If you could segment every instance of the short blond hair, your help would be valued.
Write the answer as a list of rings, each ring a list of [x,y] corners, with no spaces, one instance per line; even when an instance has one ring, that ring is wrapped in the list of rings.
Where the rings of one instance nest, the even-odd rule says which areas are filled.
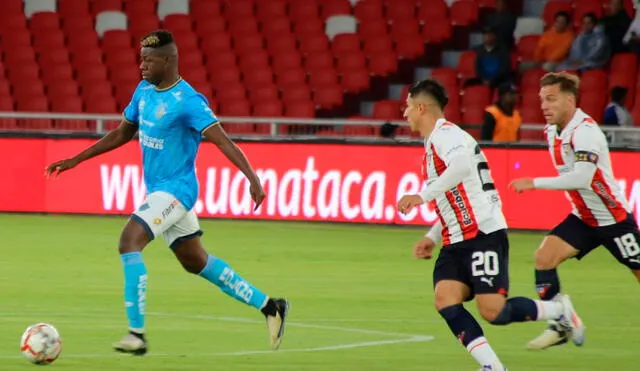
[[[540,82],[541,87],[555,85],[559,84],[560,91],[574,95],[577,98],[580,86],[580,79],[577,75],[562,71],[564,72],[553,72],[545,74],[541,79]]]

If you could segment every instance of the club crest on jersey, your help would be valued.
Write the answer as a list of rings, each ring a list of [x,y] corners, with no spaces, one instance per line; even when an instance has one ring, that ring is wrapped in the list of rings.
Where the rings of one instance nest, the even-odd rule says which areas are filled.
[[[156,119],[161,119],[166,113],[166,106],[163,104],[157,108],[155,113]]]

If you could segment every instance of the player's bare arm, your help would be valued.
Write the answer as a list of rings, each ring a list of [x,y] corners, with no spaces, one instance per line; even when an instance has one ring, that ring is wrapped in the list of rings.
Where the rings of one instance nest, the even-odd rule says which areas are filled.
[[[265,198],[265,192],[257,175],[242,151],[228,136],[221,125],[213,125],[206,129],[203,133],[204,138],[208,141],[216,145],[227,158],[247,177],[250,182],[250,190],[251,196],[255,204],[255,209],[257,209]]]
[[[415,244],[414,249],[414,254],[415,258],[420,259],[427,259],[427,260],[432,258],[433,250],[437,243],[441,242],[442,228],[442,223],[438,220],[431,228],[427,234]]]
[[[77,155],[71,158],[55,162],[47,166],[45,172],[47,177],[52,175],[56,176],[65,171],[73,168],[84,161],[115,149],[129,142],[135,135],[138,129],[138,126],[123,119],[118,127],[107,134],[97,142]]]

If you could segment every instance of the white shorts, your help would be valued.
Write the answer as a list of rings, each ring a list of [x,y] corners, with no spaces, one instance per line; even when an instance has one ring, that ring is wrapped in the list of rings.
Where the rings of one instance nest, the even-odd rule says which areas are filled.
[[[157,191],[148,195],[144,203],[133,213],[132,218],[141,224],[145,228],[151,239],[156,238],[161,233],[167,243],[172,249],[176,248],[178,244],[186,240],[203,235],[194,209],[187,211],[180,201],[167,192]]]

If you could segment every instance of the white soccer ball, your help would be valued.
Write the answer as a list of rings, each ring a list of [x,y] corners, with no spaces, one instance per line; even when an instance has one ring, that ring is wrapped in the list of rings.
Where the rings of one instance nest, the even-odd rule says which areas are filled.
[[[58,357],[62,349],[62,340],[58,331],[54,326],[46,323],[40,323],[29,326],[21,337],[21,351],[24,357],[32,363],[41,365],[45,364],[49,364],[55,361]]]

